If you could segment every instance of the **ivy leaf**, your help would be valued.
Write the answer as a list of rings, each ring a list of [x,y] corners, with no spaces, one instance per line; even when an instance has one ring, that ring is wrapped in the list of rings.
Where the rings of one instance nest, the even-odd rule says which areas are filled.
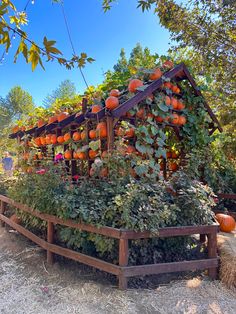
[[[169,108],[168,106],[167,106],[163,103],[159,103],[158,106],[163,112],[168,112]]]
[[[141,153],[146,153],[147,151],[146,146],[142,145],[138,140],[135,145],[136,149]]]
[[[89,148],[95,151],[99,149],[101,145],[101,141],[99,140],[95,141],[91,141],[89,144]]]

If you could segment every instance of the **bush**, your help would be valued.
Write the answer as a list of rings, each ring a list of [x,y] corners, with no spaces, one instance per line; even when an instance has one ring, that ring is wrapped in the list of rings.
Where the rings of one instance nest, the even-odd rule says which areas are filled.
[[[147,230],[156,233],[160,227],[171,226],[194,225],[203,224],[211,224],[213,216],[211,209],[214,204],[211,190],[197,181],[192,179],[181,171],[177,172],[168,183],[161,181],[155,183],[139,180],[139,181],[126,177],[116,181],[84,180],[74,185],[64,180],[60,171],[50,170],[43,175],[33,174],[21,176],[13,187],[9,191],[9,196],[16,200],[42,212],[52,214],[64,219],[71,219],[98,226],[107,226],[142,231]],[[150,262],[159,259],[169,260],[174,256],[187,258],[192,248],[192,238],[186,237],[181,239],[165,239],[138,241],[133,241],[130,257],[131,263]],[[93,256],[99,256],[108,260],[117,261],[117,241],[103,236],[88,233],[60,226],[57,230],[58,241],[66,246]],[[26,224],[34,227],[44,228],[40,221],[24,213],[22,217]]]

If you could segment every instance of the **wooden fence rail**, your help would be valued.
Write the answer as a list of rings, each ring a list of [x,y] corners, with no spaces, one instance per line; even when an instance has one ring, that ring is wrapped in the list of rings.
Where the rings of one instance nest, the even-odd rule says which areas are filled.
[[[98,227],[81,223],[77,223],[71,220],[64,220],[54,216],[36,211],[5,196],[0,195],[0,219],[1,225],[7,224],[29,239],[34,242],[47,251],[47,262],[52,265],[54,254],[60,255],[112,274],[118,277],[120,289],[127,289],[128,277],[141,276],[155,274],[183,271],[190,271],[208,269],[208,273],[211,278],[215,279],[217,275],[217,270],[219,261],[217,253],[217,233],[219,230],[219,225],[215,223],[211,225],[171,227],[163,228],[159,229],[158,234],[153,234],[149,232],[138,232],[130,230],[120,229],[108,227]],[[129,251],[129,240],[141,239],[157,237],[172,237],[179,236],[192,235],[198,233],[203,240],[207,235],[208,258],[199,260],[152,264],[150,265],[128,266]],[[119,240],[119,265],[115,265],[93,257],[54,244],[54,226],[57,224],[113,238]],[[42,239],[31,232],[22,226],[17,224],[4,215],[7,204],[30,214],[47,222],[47,240]]]

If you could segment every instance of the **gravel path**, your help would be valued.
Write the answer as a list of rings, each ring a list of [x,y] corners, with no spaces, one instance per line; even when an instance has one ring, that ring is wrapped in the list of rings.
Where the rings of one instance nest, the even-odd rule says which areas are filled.
[[[65,269],[65,262],[56,263],[51,269],[44,264],[45,256],[43,251],[15,233],[9,233],[0,227],[0,314],[7,314],[11,313],[18,314],[52,314],[81,313],[85,314],[138,313],[142,314],[149,313],[158,313],[162,314],[175,313],[202,313],[213,313],[236,314],[236,293],[223,287],[219,281],[212,282],[205,278],[196,277],[189,280],[180,280],[161,285],[157,288],[151,290],[143,289],[131,289],[124,292],[117,290],[102,273],[98,274],[90,269],[76,264],[69,264]]]

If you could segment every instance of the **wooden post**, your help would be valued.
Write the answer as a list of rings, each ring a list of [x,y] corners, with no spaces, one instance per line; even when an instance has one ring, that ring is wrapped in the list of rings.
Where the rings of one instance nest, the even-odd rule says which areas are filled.
[[[114,134],[113,121],[113,117],[111,116],[107,116],[107,144],[109,153],[111,151],[112,151],[114,144]]]
[[[119,266],[123,266],[123,267],[128,265],[128,260],[129,250],[128,243],[128,239],[120,239],[119,242]],[[124,276],[122,270],[121,271],[118,277],[119,281],[119,289],[123,290],[127,289],[128,280],[127,277]]]
[[[217,258],[217,232],[214,230],[212,233],[208,234],[207,233],[208,241],[208,258]],[[208,270],[208,274],[211,279],[216,279],[217,277],[217,267],[213,267],[215,268],[209,268]]]
[[[200,241],[201,243],[205,243],[206,241],[206,235],[204,234],[200,234]]]
[[[2,201],[1,200],[0,213],[0,214],[4,214],[6,208],[6,204]],[[0,222],[0,226],[3,227],[4,227],[5,224],[4,223],[1,219]]]
[[[48,221],[47,224],[47,242],[49,243],[53,243],[54,241],[54,225],[53,223]],[[53,253],[49,250],[47,250],[47,263],[51,265],[53,264]]]

